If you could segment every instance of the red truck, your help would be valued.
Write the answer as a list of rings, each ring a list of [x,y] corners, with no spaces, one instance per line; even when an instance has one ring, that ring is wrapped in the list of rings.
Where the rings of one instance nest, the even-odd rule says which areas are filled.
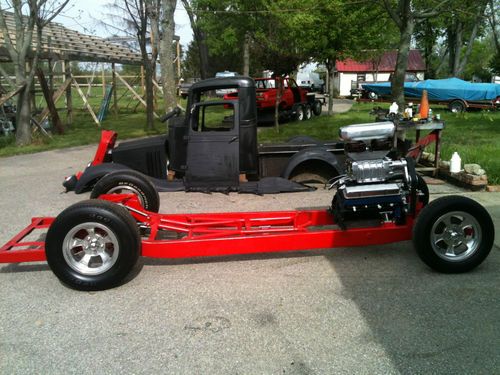
[[[299,120],[309,120],[313,115],[320,115],[322,111],[322,101],[317,98],[315,94],[298,86],[294,79],[277,77],[278,78],[258,78],[254,79],[256,88],[256,103],[260,121],[267,114],[273,114],[278,96],[278,91],[277,87],[281,86],[283,89],[279,105],[279,110],[280,118],[293,118]],[[233,100],[238,97],[238,92],[229,93],[224,96],[224,100]]]

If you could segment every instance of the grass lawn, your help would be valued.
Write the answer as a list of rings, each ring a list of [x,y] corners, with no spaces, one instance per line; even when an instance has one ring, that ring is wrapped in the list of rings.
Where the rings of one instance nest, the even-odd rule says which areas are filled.
[[[450,159],[453,152],[458,151],[464,163],[479,163],[487,172],[491,184],[500,184],[500,112],[474,112],[462,114],[452,114],[445,109],[432,106],[434,113],[440,113],[446,125],[443,135],[442,146],[442,158],[446,160]],[[135,113],[132,105],[127,108],[123,104],[116,119],[111,111],[99,129],[92,120],[90,114],[83,109],[76,94],[75,99],[74,123],[63,136],[54,135],[53,141],[37,134],[32,145],[20,148],[15,146],[13,137],[0,137],[0,157],[12,155],[96,143],[100,140],[100,129],[109,129],[116,130],[119,134],[119,140],[124,139],[145,136],[151,134],[163,134],[166,130],[166,125],[156,121],[156,130],[148,133],[144,131],[145,115],[142,107],[138,107]],[[315,138],[325,140],[333,140],[338,138],[338,130],[340,126],[356,123],[374,122],[373,116],[369,115],[372,105],[365,103],[355,104],[349,112],[341,114],[337,114],[332,117],[325,116],[315,117],[305,122],[292,122],[281,125],[279,133],[272,127],[263,128],[259,129],[259,143],[283,142],[296,135],[308,135]],[[100,99],[97,94],[93,101],[93,107],[98,111]],[[63,122],[66,117],[62,116]]]

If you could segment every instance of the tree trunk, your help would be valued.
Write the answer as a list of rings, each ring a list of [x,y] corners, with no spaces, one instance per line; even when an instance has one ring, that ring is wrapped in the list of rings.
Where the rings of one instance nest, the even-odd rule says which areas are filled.
[[[31,143],[31,101],[30,82],[26,82],[26,86],[18,95],[17,105],[16,122],[16,145],[21,146],[27,145]]]
[[[336,58],[332,58],[326,65],[328,77],[329,84],[328,87],[328,115],[331,116],[333,115],[333,100],[335,89],[334,79],[335,67]]]
[[[482,19],[485,14],[487,3],[483,2],[478,5],[476,16],[474,20],[473,19],[474,24],[467,44],[467,47],[463,55],[459,56],[458,63],[455,74],[458,78],[463,76],[463,72],[467,63],[469,57],[472,51],[472,48],[477,36],[479,30],[479,26],[482,21]]]
[[[463,26],[461,21],[455,19],[450,26],[447,31],[448,42],[449,46],[449,75],[452,77],[456,76],[460,62],[460,56],[462,45]]]
[[[391,85],[392,97],[394,101],[396,101],[400,108],[404,108],[405,101],[404,98],[404,88],[405,76],[408,63],[408,57],[410,49],[411,37],[413,33],[415,22],[413,18],[409,17],[402,23],[400,29],[400,35],[396,65],[394,73],[392,78]]]
[[[145,67],[145,71],[146,101],[146,112],[147,116],[146,121],[146,130],[154,130],[154,86],[152,81],[153,77],[153,72],[151,64],[147,63]]]
[[[173,62],[174,58],[172,43],[175,32],[174,13],[176,6],[177,0],[162,0],[163,15],[160,22],[161,26],[160,52],[161,70],[165,111],[168,112],[172,111],[177,105],[176,94],[176,89],[175,74]]]
[[[436,38],[435,37],[434,31],[431,24],[429,20],[425,20],[424,30],[425,34],[424,39],[424,59],[426,71],[425,72],[425,79],[434,78],[436,75],[431,62],[431,59],[433,52]]]
[[[15,65],[16,75],[16,85],[19,86],[25,85],[24,89],[18,94],[17,102],[16,123],[16,144],[21,146],[26,145],[31,143],[31,90],[32,80],[29,79],[30,75],[26,73],[26,62],[20,55],[19,59]]]
[[[206,37],[204,32],[197,27],[196,33],[193,28],[194,33],[198,46],[200,61],[200,74],[202,79],[208,78],[212,75],[210,71],[209,58],[208,47],[206,43]]]
[[[244,41],[243,52],[243,75],[246,76],[250,76],[250,37],[248,31],[245,35]]]
[[[276,77],[275,84],[276,82],[276,93],[277,91],[275,106],[275,119],[274,117],[275,123],[274,127],[275,125],[276,132],[279,132],[279,112],[281,100],[283,95],[283,91],[284,87],[283,86],[283,82],[281,77]]]

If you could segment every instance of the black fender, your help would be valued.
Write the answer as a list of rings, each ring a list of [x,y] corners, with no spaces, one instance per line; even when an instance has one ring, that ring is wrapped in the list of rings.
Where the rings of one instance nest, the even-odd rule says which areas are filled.
[[[344,173],[344,168],[342,160],[339,160],[339,156],[327,150],[323,145],[319,147],[314,147],[306,148],[300,151],[291,157],[287,165],[282,173],[283,178],[289,179],[293,171],[296,167],[304,162],[309,161],[317,160],[328,164],[333,167],[338,174]]]
[[[107,174],[114,171],[125,170],[131,170],[131,168],[122,164],[116,163],[105,163],[94,166],[90,166],[86,168],[80,177],[77,182],[74,190],[77,195],[91,189],[95,182]]]

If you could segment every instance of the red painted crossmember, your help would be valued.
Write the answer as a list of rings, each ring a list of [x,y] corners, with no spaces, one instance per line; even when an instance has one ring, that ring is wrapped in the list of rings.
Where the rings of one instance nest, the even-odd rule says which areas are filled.
[[[39,240],[29,239],[30,236],[35,234],[35,231],[42,230],[38,234],[43,234],[47,230],[54,220],[54,218],[48,217],[34,217],[28,226],[19,233],[8,242],[0,248],[0,263],[28,262],[35,261],[43,261],[46,259],[45,254],[45,244],[43,240]]]

